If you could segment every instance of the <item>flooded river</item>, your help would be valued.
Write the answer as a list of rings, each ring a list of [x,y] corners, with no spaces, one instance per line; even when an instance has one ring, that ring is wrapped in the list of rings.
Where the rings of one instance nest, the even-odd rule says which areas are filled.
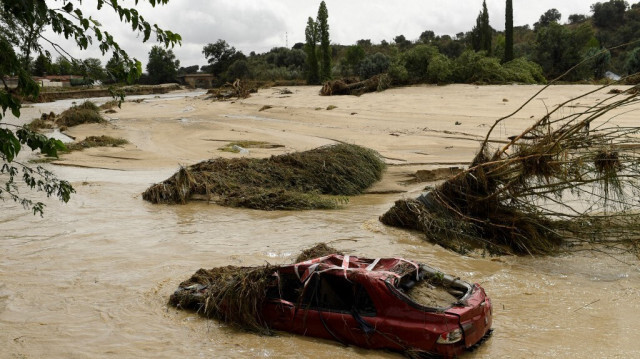
[[[199,202],[180,206],[152,205],[142,200],[141,194],[150,184],[167,178],[176,168],[121,171],[48,165],[58,176],[72,182],[78,192],[67,205],[48,200],[44,218],[36,217],[10,201],[0,203],[0,358],[256,358],[333,358],[338,357],[399,358],[399,354],[344,347],[338,343],[284,334],[268,337],[241,332],[166,305],[169,296],[180,282],[202,267],[290,262],[299,251],[323,240],[350,254],[373,257],[401,256],[428,263],[458,277],[482,284],[494,302],[494,336],[467,358],[530,358],[541,357],[568,358],[640,358],[640,274],[637,259],[625,258],[632,266],[606,256],[583,253],[544,259],[505,257],[491,258],[460,256],[423,241],[420,234],[383,226],[377,219],[401,194],[367,195],[353,198],[344,209],[331,211],[273,212],[226,208]]]

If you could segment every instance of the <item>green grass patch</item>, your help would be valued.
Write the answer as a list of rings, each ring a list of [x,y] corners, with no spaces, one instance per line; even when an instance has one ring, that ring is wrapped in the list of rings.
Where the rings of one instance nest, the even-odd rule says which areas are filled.
[[[120,101],[111,100],[113,101],[109,101],[99,106],[99,109],[102,110],[107,110],[112,109],[115,107],[120,107]]]
[[[86,101],[80,105],[76,105],[61,113],[60,117],[56,120],[56,124],[60,127],[70,127],[90,123],[101,123],[105,121],[99,113],[99,108],[93,103],[89,101]]]
[[[37,132],[43,129],[52,129],[56,118],[54,111],[49,113],[43,113],[40,118],[33,119],[30,123],[26,125],[27,129],[32,130],[30,131]]]
[[[59,159],[56,157],[41,157],[33,159],[32,159],[28,161],[30,164],[41,164],[50,163]]]
[[[39,118],[35,118],[37,119],[34,119],[28,124],[25,126],[31,131],[36,132],[43,129],[52,129],[53,127],[53,122],[45,119]]]
[[[265,159],[245,158],[226,159],[221,158],[204,161],[188,167],[184,167],[171,177],[163,182],[152,186],[143,193],[143,198],[153,203],[167,203],[172,204],[185,203],[195,196],[203,196],[219,205],[267,210],[326,209],[337,208],[348,200],[347,196],[358,195],[381,178],[385,165],[376,151],[347,143],[318,148],[313,150],[275,156]]]
[[[79,105],[75,105],[76,108],[82,109],[86,109],[94,111],[99,111],[100,108],[94,103],[91,101],[85,101]]]
[[[239,153],[240,151],[239,147],[244,149],[255,148],[280,148],[284,145],[272,144],[268,142],[260,141],[242,140],[244,141],[237,141],[231,142],[224,146],[219,148],[220,151],[226,152]]]
[[[79,142],[67,145],[67,149],[69,152],[74,151],[80,151],[87,148],[102,147],[117,147],[129,143],[126,139],[121,138],[117,138],[101,135],[103,136],[89,136],[83,140]]]

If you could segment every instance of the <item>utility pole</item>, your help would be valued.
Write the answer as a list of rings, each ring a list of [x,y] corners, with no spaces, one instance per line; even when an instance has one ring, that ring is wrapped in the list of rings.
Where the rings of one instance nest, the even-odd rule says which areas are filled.
[[[285,33],[286,43],[286,48],[289,48],[288,43],[288,32]]]

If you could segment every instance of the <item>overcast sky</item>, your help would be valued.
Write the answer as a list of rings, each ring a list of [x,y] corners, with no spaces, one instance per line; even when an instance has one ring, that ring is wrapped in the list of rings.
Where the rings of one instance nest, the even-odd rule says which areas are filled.
[[[182,46],[172,49],[183,66],[207,64],[201,49],[205,45],[223,38],[231,45],[247,54],[252,51],[259,53],[265,52],[274,47],[287,46],[291,47],[297,42],[304,42],[304,32],[308,16],[315,18],[320,1],[294,0],[171,0],[168,4],[154,8],[142,1],[136,8],[150,23],[156,23],[162,28],[179,33],[182,37]],[[391,42],[394,37],[401,34],[410,40],[416,40],[424,30],[431,30],[439,35],[470,31],[482,6],[482,0],[326,0],[329,16],[331,42],[346,45],[354,44],[358,39],[371,39],[374,44],[384,40]],[[513,0],[515,26],[534,24],[547,9],[555,8],[560,11],[564,23],[571,14],[590,14],[590,5],[597,0]],[[101,11],[96,11],[94,1],[83,1],[84,12],[99,20],[129,54],[146,64],[150,48],[155,44],[151,41],[142,45],[140,35],[132,32],[130,27],[124,26],[106,5]],[[487,0],[491,26],[498,30],[504,30],[504,0]],[[102,57],[97,49],[79,52],[70,43],[59,40],[77,58],[100,57],[104,64],[111,56]],[[124,7],[133,7],[133,0],[120,0]],[[61,6],[61,1],[46,0],[52,7]]]

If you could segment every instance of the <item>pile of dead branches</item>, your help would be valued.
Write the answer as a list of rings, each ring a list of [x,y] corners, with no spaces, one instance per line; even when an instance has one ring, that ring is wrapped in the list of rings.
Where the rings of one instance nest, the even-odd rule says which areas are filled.
[[[228,82],[216,89],[210,89],[207,93],[212,95],[214,99],[221,100],[227,100],[232,98],[241,99],[245,99],[249,97],[251,93],[258,92],[246,82],[239,79],[237,79],[232,83]]]
[[[218,319],[232,326],[265,334],[270,334],[271,330],[265,322],[262,315],[262,307],[267,296],[267,291],[276,279],[274,274],[280,267],[267,264],[262,266],[247,267],[227,266],[213,268],[209,270],[200,269],[187,280],[181,283],[178,290],[170,296],[169,304],[179,308],[194,310],[205,317]],[[323,243],[305,250],[296,258],[295,264],[308,259],[322,257],[331,254],[341,254],[338,250]]]
[[[400,200],[379,219],[387,225],[416,229],[425,233],[428,240],[462,253],[475,249],[483,249],[495,253],[536,254],[549,254],[565,248],[605,250],[610,253],[638,249],[640,222],[640,127],[616,122],[621,114],[638,109],[637,91],[608,93],[603,86],[559,105],[505,145],[492,147],[489,140],[493,130],[503,121],[512,116],[535,98],[542,90],[515,112],[494,122],[470,167],[416,199]],[[572,103],[595,92],[602,93],[603,98],[587,108],[576,111]]]
[[[359,96],[365,93],[371,92],[382,91],[390,87],[390,80],[388,74],[379,74],[363,81],[359,81],[354,78],[348,78],[330,81],[326,82],[319,93],[323,96],[344,95],[354,95]]]

